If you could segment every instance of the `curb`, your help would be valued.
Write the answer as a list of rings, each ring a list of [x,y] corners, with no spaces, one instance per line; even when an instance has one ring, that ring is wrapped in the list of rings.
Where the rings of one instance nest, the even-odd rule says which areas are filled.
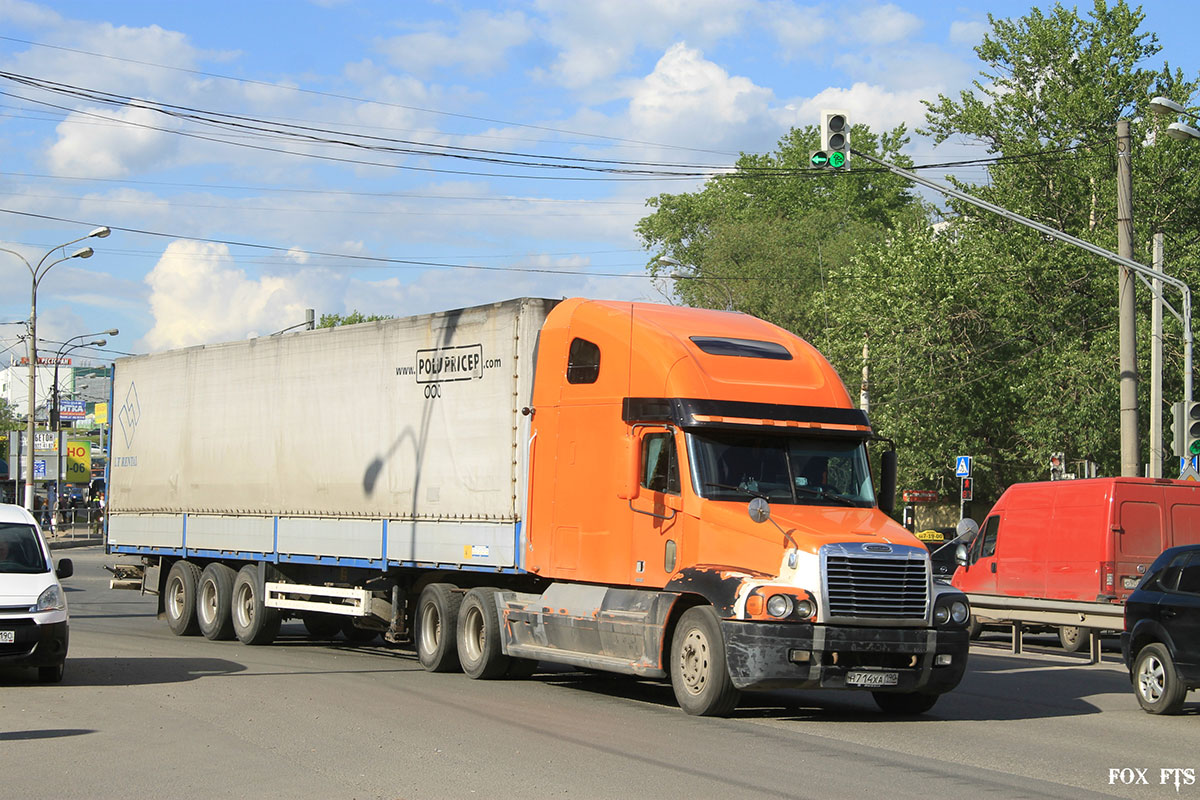
[[[51,550],[66,549],[90,546],[103,545],[103,537],[95,536],[88,537],[65,538],[47,539],[47,545]]]

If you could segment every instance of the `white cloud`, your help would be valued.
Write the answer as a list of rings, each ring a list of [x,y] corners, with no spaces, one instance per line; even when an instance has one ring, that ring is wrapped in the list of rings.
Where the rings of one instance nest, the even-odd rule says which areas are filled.
[[[102,108],[84,109],[72,113],[55,128],[59,139],[50,147],[47,155],[51,169],[57,174],[93,178],[124,177],[132,172],[149,168],[169,158],[176,152],[177,142],[173,134],[151,128],[172,127],[162,116],[146,109],[126,107],[120,110]]]
[[[905,39],[920,29],[922,24],[920,19],[892,4],[886,4],[864,9],[849,17],[845,25],[839,27],[850,39],[867,44],[887,44]]]
[[[454,34],[431,30],[394,37],[379,44],[379,49],[387,55],[392,63],[410,72],[425,73],[439,67],[457,67],[470,74],[480,74],[504,65],[508,49],[524,44],[532,35],[529,22],[523,13],[515,11],[493,14],[482,11],[468,11],[460,18],[458,30]]]
[[[732,134],[752,122],[762,120],[774,95],[770,90],[757,86],[747,78],[729,75],[723,68],[705,59],[701,53],[681,43],[673,46],[663,55],[650,75],[632,85],[629,107],[630,120],[640,136],[681,143],[703,143],[716,148]]]
[[[846,47],[888,44],[905,40],[920,29],[922,22],[918,17],[892,4],[874,5],[859,9],[848,15],[839,10],[837,18],[829,6],[798,6],[791,3],[775,1],[763,4],[760,8],[760,22],[780,44],[788,58],[803,57],[809,59],[826,58],[831,45]]]
[[[988,23],[979,21],[956,21],[951,23],[949,31],[949,38],[952,43],[958,45],[974,46],[981,43],[985,34],[991,32],[991,27]]]
[[[824,108],[834,108],[847,110],[853,123],[865,123],[878,132],[890,129],[902,123],[906,123],[911,131],[914,124],[923,121],[925,108],[920,101],[930,95],[924,90],[891,91],[879,85],[863,83],[856,83],[847,89],[832,87],[824,90],[813,97],[794,106],[796,124],[815,124],[819,119],[820,110]]]
[[[161,258],[145,279],[151,290],[149,301],[154,324],[139,344],[153,351],[241,338],[252,332],[270,333],[304,318],[304,309],[308,306],[294,279],[266,276],[255,280],[238,268],[225,245],[179,240],[169,244]]]

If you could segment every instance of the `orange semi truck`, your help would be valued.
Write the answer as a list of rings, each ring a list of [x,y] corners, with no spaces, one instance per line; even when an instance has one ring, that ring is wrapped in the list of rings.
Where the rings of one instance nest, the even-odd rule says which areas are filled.
[[[885,712],[921,713],[958,684],[966,668],[969,608],[962,592],[932,580],[927,549],[889,516],[895,488],[895,451],[883,452],[878,492],[869,469],[867,445],[876,435],[828,362],[807,342],[762,320],[736,313],[626,302],[520,299],[469,309],[121,359],[115,365],[107,550],[142,558],[142,589],[156,594],[171,631],[262,644],[274,640],[284,619],[299,618],[312,635],[413,642],[422,666],[480,679],[529,674],[543,661],[669,680],[682,709],[698,716],[728,714],[744,690],[837,688],[870,691]]]

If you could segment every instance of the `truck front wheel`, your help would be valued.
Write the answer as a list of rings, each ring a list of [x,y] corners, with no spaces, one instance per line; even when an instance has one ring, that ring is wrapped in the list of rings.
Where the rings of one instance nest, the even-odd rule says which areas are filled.
[[[239,641],[249,645],[263,645],[272,643],[280,630],[282,619],[277,609],[266,607],[264,598],[260,590],[258,566],[249,563],[237,573],[232,590],[232,616],[234,631]]]
[[[1065,651],[1074,653],[1082,651],[1089,643],[1090,635],[1090,629],[1074,626],[1060,626],[1058,632],[1061,646]]]
[[[474,588],[467,593],[459,610],[457,633],[459,658],[464,673],[474,679],[491,679],[505,675],[510,665],[510,658],[503,653],[500,628],[495,596],[496,589],[490,588]]]
[[[680,618],[672,638],[670,657],[671,682],[677,702],[686,713],[699,716],[726,716],[735,709],[741,694],[733,685],[727,668],[723,640],[718,616],[712,606],[698,606],[687,610]]]
[[[454,590],[452,585],[444,583],[432,583],[425,587],[419,597],[416,615],[416,642],[419,661],[426,670],[432,672],[449,672],[458,670],[460,666],[456,643],[456,634],[459,611],[462,601],[462,594]]]
[[[196,612],[197,606],[197,587],[201,573],[200,567],[187,560],[178,560],[170,568],[164,589],[164,607],[169,629],[177,636],[196,635],[200,630]]]

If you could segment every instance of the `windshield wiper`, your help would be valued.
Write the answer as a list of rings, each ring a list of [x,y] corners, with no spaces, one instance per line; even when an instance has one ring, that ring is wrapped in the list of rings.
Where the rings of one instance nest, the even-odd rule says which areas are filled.
[[[770,499],[765,494],[756,490],[752,490],[744,483],[738,486],[729,485],[713,482],[706,482],[704,487],[711,487],[739,493],[754,498]]]
[[[795,486],[796,491],[807,493],[811,496],[826,500],[834,501],[848,506],[857,507],[857,502],[843,495],[832,493],[824,488],[807,486]]]

